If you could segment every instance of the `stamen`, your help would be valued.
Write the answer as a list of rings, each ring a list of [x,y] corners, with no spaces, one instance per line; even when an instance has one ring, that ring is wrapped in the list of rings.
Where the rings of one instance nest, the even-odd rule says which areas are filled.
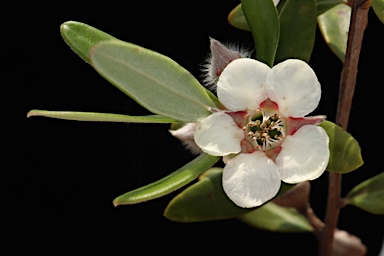
[[[245,116],[248,118],[248,123],[243,129],[246,133],[248,140],[251,144],[256,150],[268,150],[279,145],[285,136],[286,133],[285,128],[285,121],[278,114],[276,110],[270,109],[262,109],[250,110],[248,107],[246,110],[247,112]]]

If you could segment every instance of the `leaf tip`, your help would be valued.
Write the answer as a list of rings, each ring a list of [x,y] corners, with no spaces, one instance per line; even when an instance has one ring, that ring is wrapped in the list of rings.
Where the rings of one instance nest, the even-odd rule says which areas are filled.
[[[63,23],[60,26],[60,31],[63,36],[65,33],[66,32],[72,28],[70,27],[76,25],[81,24],[81,23],[74,21],[67,21]]]
[[[117,199],[113,200],[112,204],[113,204],[114,207],[116,207],[120,205],[116,200]]]
[[[121,195],[117,197],[112,201],[113,206],[116,207],[123,204],[121,201]]]
[[[35,110],[31,110],[27,113],[26,117],[28,118],[34,116],[38,116],[38,114]]]

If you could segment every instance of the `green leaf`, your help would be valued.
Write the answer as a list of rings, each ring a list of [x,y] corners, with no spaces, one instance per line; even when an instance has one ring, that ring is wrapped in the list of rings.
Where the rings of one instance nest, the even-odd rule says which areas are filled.
[[[28,111],[27,117],[38,116],[68,120],[83,121],[88,121],[111,122],[136,123],[177,123],[177,120],[166,117],[156,115],[140,116],[131,116],[119,114],[104,113],[90,112],[81,112],[59,111],[35,110]]]
[[[348,34],[350,22],[351,7],[343,3],[338,5],[322,14],[318,16],[318,22],[319,28],[322,34],[324,39],[328,46],[335,55],[343,62],[344,62],[347,45]]]
[[[383,24],[384,22],[384,0],[371,0],[372,8],[374,11],[376,15]]]
[[[360,146],[356,140],[347,132],[339,126],[331,122],[327,121],[324,121],[318,125],[325,129],[328,135],[330,140],[329,145],[330,153],[330,157],[328,165],[326,170],[330,172],[343,173],[347,173],[357,169],[358,168],[363,165],[363,163]]]
[[[214,165],[218,161],[220,157],[210,155],[203,153],[187,164],[165,177],[157,181],[124,194],[119,196],[112,201],[115,206],[127,204],[133,204],[143,202],[157,198],[168,194],[182,187],[189,183],[196,178],[202,173]]]
[[[73,21],[68,21],[63,23],[60,27],[61,34],[65,42],[69,45],[72,50],[76,53],[84,60],[89,63],[90,61],[89,57],[90,49],[96,44],[103,41],[107,40],[116,39],[110,35],[84,23]]]
[[[197,222],[217,220],[234,218],[240,215],[251,212],[256,208],[242,208],[237,206],[227,197],[222,187],[222,174],[223,168],[214,167],[210,169],[199,176],[198,182],[195,183],[184,190],[170,201],[164,212],[164,216],[168,219],[177,222]],[[294,185],[282,183],[280,190],[278,195],[284,193],[293,187]]]
[[[280,23],[280,37],[275,59],[275,64],[289,58],[295,58],[303,60],[307,62],[309,61],[314,45],[317,25],[317,19],[316,0],[288,0],[284,5],[279,17]]]
[[[223,110],[227,109],[226,108],[219,100],[216,95],[212,93],[212,92],[205,88],[205,90],[209,97],[212,101],[216,107],[217,108]]]
[[[177,222],[198,222],[233,218],[245,213],[252,211],[253,209],[240,208],[233,203],[226,195],[222,188],[222,168],[212,168],[201,175],[198,182],[188,187],[170,201],[164,212],[164,216],[168,219]]]
[[[170,58],[155,52],[133,44],[120,41],[107,41],[96,45],[91,51],[91,65],[106,79],[127,95],[152,112],[160,115],[187,122],[194,122],[202,119],[211,114],[208,108],[216,106],[207,93],[204,87],[186,70]]]
[[[90,56],[89,58],[91,48],[100,42],[113,39],[118,41],[118,39],[106,33],[86,24],[80,22],[72,21],[68,21],[63,23],[60,28],[61,34],[65,42],[69,45],[71,49],[87,62],[90,63]],[[208,90],[204,88],[213,102],[216,103],[217,107],[221,107],[222,106],[217,97]]]
[[[317,0],[317,15],[320,15],[329,10],[337,5],[341,3],[347,3],[347,1],[341,0]]]
[[[228,20],[229,24],[236,28],[247,31],[250,31],[248,24],[243,12],[241,4],[239,4],[229,13],[228,18]],[[317,15],[320,15],[338,4],[345,2],[346,1],[340,0],[318,0],[317,3]],[[278,6],[277,7],[278,12],[279,12],[279,8],[283,7],[285,3],[281,0]]]
[[[229,13],[228,17],[228,21],[230,24],[231,25],[236,28],[247,31],[250,31],[248,24],[243,12],[241,4],[239,4]]]
[[[361,183],[355,187],[346,195],[345,200],[346,204],[353,205],[373,214],[384,214],[384,172],[383,172]]]
[[[280,206],[272,202],[268,202],[259,208],[249,213],[242,215],[238,217],[241,221],[253,227],[274,232],[289,233],[311,232],[314,230],[307,219],[294,208],[289,208]]]
[[[254,41],[256,52],[256,59],[272,67],[273,65],[279,40],[280,31],[278,14],[276,8],[271,0],[242,0],[241,3],[243,12],[251,31]]]

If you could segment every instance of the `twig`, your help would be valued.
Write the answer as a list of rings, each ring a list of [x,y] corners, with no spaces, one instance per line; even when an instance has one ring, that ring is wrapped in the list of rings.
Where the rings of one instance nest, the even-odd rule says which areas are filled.
[[[346,54],[340,82],[340,86],[337,113],[336,114],[336,124],[340,125],[343,129],[347,129],[350,112],[355,86],[357,74],[359,57],[363,38],[364,31],[368,22],[368,13],[370,5],[370,0],[352,0],[352,4],[351,17],[349,31]],[[319,252],[319,256],[332,256],[333,252],[333,237],[337,224],[339,215],[340,207],[341,174],[335,173],[329,173],[328,196],[324,230],[320,241]]]

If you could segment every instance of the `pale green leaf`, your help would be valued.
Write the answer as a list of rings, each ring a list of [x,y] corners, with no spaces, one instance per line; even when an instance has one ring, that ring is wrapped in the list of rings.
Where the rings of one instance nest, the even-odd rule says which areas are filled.
[[[384,214],[384,172],[383,172],[361,183],[355,187],[346,195],[345,200],[345,204],[353,205],[373,214]]]
[[[325,41],[333,53],[343,62],[344,62],[347,45],[349,26],[350,25],[351,7],[343,3],[338,5],[318,16],[318,25],[321,32]]]
[[[363,165],[363,162],[361,153],[361,149],[358,142],[355,140],[351,134],[347,132],[339,126],[331,122],[327,121],[323,121],[320,125],[325,130],[328,135],[330,140],[329,145],[330,153],[330,157],[328,165],[326,170],[330,172],[343,173],[347,173],[357,169],[358,168]]]
[[[113,39],[118,40],[118,39],[106,33],[86,24],[80,22],[72,21],[68,21],[63,23],[60,27],[61,34],[65,42],[69,45],[71,49],[87,62],[90,63],[90,51],[93,46],[100,42]],[[223,107],[215,95],[205,88],[204,88],[206,92],[219,109]]]
[[[86,24],[80,22],[72,21],[68,21],[63,23],[60,27],[61,34],[65,42],[69,45],[71,49],[87,62],[90,62],[89,56],[91,48],[96,44],[106,40],[117,39],[112,36],[106,33]]]
[[[118,114],[107,113],[89,112],[83,112],[61,111],[34,110],[28,111],[27,117],[38,116],[68,120],[83,121],[111,122],[136,123],[177,123],[177,120],[166,117],[156,115],[138,116],[133,116]]]
[[[168,194],[182,187],[189,183],[195,179],[202,173],[213,166],[217,162],[220,157],[210,155],[203,153],[187,164],[165,177],[157,181],[144,186],[119,196],[112,201],[115,206],[129,204],[133,204],[143,202],[157,198]]]
[[[208,109],[216,106],[204,88],[193,75],[171,59],[158,53],[133,44],[120,41],[107,41],[99,44],[92,48],[91,55],[91,64],[104,78],[134,100],[153,113],[172,118],[180,121],[191,122],[199,121],[212,113]]]
[[[314,230],[307,219],[294,208],[289,208],[280,206],[272,202],[268,202],[257,209],[249,213],[237,217],[246,224],[259,229],[266,230],[274,232],[289,233],[311,232]]]

